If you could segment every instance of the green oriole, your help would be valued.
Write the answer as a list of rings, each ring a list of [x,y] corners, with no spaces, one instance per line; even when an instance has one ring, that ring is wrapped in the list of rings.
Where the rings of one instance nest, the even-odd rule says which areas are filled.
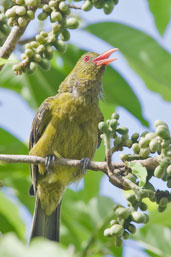
[[[100,55],[93,52],[86,53],[79,59],[72,71],[60,85],[57,95],[48,98],[42,103],[37,112],[33,121],[29,144],[30,148],[30,155],[34,155],[43,157],[54,156],[58,158],[67,158],[80,160],[84,158],[92,159],[99,143],[99,138],[98,123],[103,120],[103,116],[99,108],[99,99],[103,94],[101,81],[106,65],[117,59],[108,59],[111,54],[117,50],[116,48],[107,51]],[[31,237],[42,236],[52,240],[59,241],[60,208],[62,196],[67,185],[82,178],[84,174],[81,168],[73,168],[61,166],[51,166],[49,171],[45,165],[31,165],[32,186],[30,192],[36,196],[35,207]]]

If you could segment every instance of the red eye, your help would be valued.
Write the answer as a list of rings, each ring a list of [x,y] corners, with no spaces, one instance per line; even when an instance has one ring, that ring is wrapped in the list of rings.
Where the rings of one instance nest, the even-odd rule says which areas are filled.
[[[90,61],[89,60],[89,56],[85,56],[84,58],[84,62]]]

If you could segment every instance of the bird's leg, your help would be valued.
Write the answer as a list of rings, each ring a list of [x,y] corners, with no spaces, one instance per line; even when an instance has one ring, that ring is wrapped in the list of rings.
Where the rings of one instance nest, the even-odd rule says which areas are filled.
[[[48,155],[50,156],[46,156],[45,160],[46,174],[49,174],[50,172],[50,168],[51,164],[57,157],[54,155]]]
[[[90,163],[90,159],[88,158],[82,158],[80,162],[82,169],[83,175],[85,175],[86,171],[86,170],[88,167]]]

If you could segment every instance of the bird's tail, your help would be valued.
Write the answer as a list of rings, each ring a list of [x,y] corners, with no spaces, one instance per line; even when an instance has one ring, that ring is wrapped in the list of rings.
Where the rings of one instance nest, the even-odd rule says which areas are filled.
[[[33,218],[32,230],[31,233],[30,240],[35,237],[44,237],[50,240],[56,241],[59,242],[60,236],[59,232],[60,224],[60,215],[61,201],[53,213],[49,216],[47,216],[41,207],[40,201],[36,195],[35,208]]]

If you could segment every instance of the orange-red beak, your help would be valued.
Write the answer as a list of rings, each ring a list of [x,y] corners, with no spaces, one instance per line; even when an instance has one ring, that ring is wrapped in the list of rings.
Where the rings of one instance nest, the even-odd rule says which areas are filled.
[[[108,50],[101,54],[92,61],[93,62],[95,62],[98,66],[101,65],[106,65],[106,66],[110,63],[116,60],[117,60],[117,58],[109,59],[108,59],[112,53],[116,52],[118,49],[119,48],[115,48]]]

